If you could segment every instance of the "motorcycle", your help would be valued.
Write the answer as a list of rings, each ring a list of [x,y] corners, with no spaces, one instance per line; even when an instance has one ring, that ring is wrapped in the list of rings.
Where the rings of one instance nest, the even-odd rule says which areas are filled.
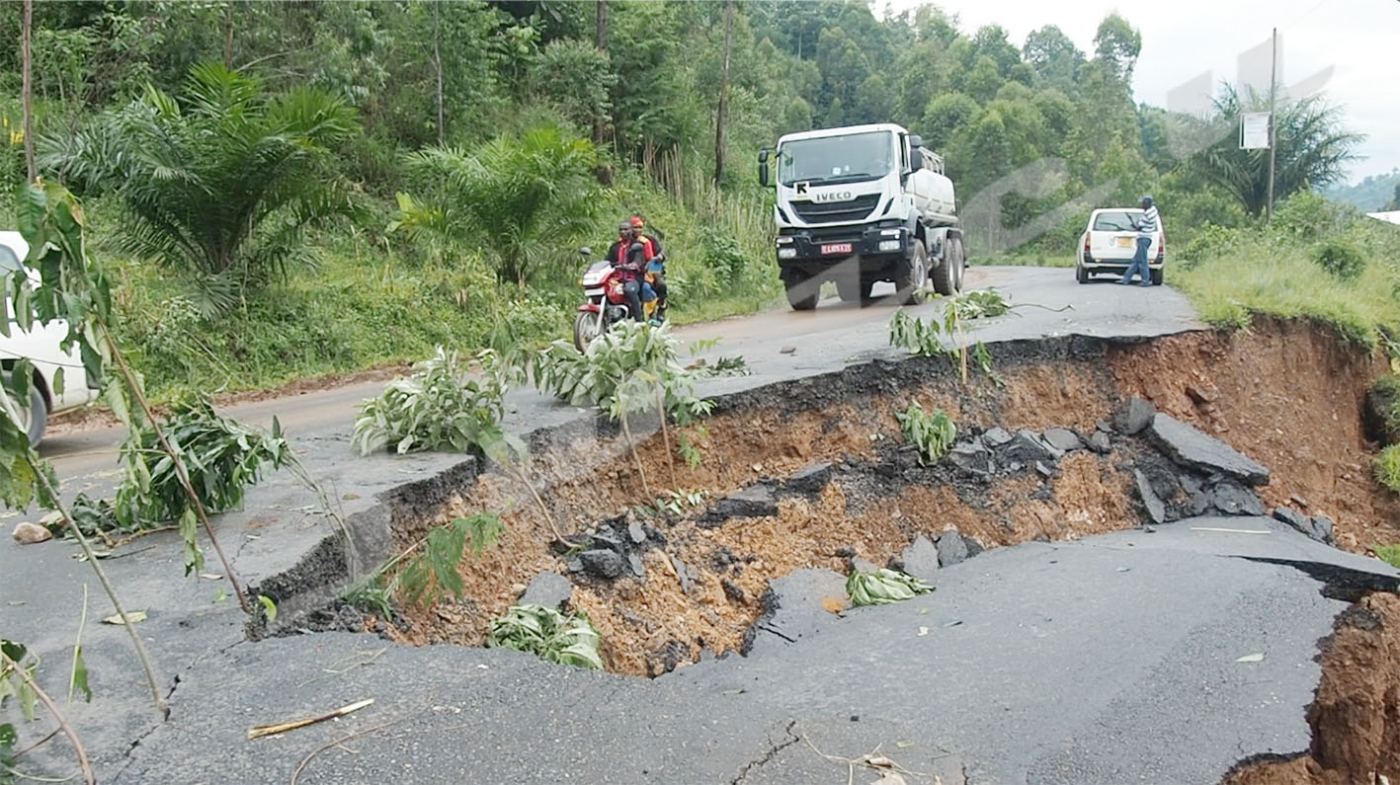
[[[623,289],[624,281],[622,272],[607,260],[590,263],[579,280],[584,291],[585,302],[580,305],[573,326],[574,345],[582,353],[593,340],[607,332],[613,324],[633,318]],[[655,317],[658,300],[650,286],[644,286],[641,295],[644,320],[650,322]],[[661,263],[653,262],[647,266],[644,282],[651,285],[661,271]],[[582,248],[580,252],[585,261],[593,256],[590,248]]]

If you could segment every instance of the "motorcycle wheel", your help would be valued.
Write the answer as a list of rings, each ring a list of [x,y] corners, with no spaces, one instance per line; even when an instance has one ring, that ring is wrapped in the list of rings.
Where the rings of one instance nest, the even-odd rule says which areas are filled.
[[[581,352],[586,351],[588,345],[606,330],[606,326],[600,326],[601,317],[597,314],[589,312],[578,312],[573,327],[573,338],[576,349]]]

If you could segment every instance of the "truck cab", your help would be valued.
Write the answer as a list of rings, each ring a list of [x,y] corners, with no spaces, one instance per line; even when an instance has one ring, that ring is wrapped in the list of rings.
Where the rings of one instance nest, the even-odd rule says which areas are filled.
[[[759,152],[760,181],[766,186],[775,183],[776,256],[791,306],[798,310],[814,309],[822,281],[834,280],[843,301],[867,301],[876,281],[894,282],[900,302],[911,302],[929,279],[940,294],[951,294],[960,289],[964,257],[952,182],[944,175],[942,157],[923,148],[920,138],[895,124],[872,124],[783,135],[774,151]],[[776,158],[776,178],[772,177],[770,163]]]

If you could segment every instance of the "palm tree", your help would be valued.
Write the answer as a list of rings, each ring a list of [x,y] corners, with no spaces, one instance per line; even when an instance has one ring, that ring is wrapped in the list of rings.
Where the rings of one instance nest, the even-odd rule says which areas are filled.
[[[1311,96],[1298,101],[1283,103],[1277,108],[1276,135],[1275,200],[1281,201],[1297,191],[1329,185],[1342,177],[1347,163],[1355,159],[1355,147],[1366,138],[1341,128],[1340,108],[1326,104],[1321,96]],[[1268,196],[1269,150],[1240,150],[1237,135],[1231,130],[1221,134],[1220,140],[1195,157],[1196,168],[1204,178],[1222,186],[1235,196],[1251,214],[1259,216],[1265,209]],[[1268,110],[1268,99],[1248,88],[1243,96],[1234,86],[1226,85],[1223,93],[1215,102],[1215,121],[1220,129],[1238,129],[1242,113]]]
[[[124,107],[104,115],[76,138],[44,140],[43,168],[90,191],[115,192],[130,215],[121,230],[129,251],[192,275],[206,313],[218,313],[234,304],[247,286],[262,283],[271,275],[284,274],[299,248],[306,226],[345,208],[345,194],[331,166],[334,150],[358,130],[353,110],[341,100],[316,89],[301,88],[273,97],[267,96],[259,79],[213,63],[192,67],[179,99],[148,85],[143,96]]]
[[[554,242],[590,227],[598,192],[592,172],[597,160],[592,144],[548,126],[535,128],[520,137],[500,137],[469,153],[453,147],[433,147],[408,155],[408,168],[424,185],[421,198],[399,193],[400,216],[389,228],[411,233],[429,231],[454,239],[479,241],[499,280],[524,285],[552,259],[567,258]]]

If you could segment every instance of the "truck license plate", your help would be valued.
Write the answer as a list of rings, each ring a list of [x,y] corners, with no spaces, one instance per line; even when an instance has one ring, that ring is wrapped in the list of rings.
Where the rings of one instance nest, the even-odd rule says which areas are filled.
[[[824,255],[839,254],[851,254],[853,251],[853,243],[837,243],[835,244],[825,244],[821,246],[821,253]]]
[[[1116,239],[1118,247],[1127,248],[1133,247],[1133,238],[1127,237],[1118,237]]]

